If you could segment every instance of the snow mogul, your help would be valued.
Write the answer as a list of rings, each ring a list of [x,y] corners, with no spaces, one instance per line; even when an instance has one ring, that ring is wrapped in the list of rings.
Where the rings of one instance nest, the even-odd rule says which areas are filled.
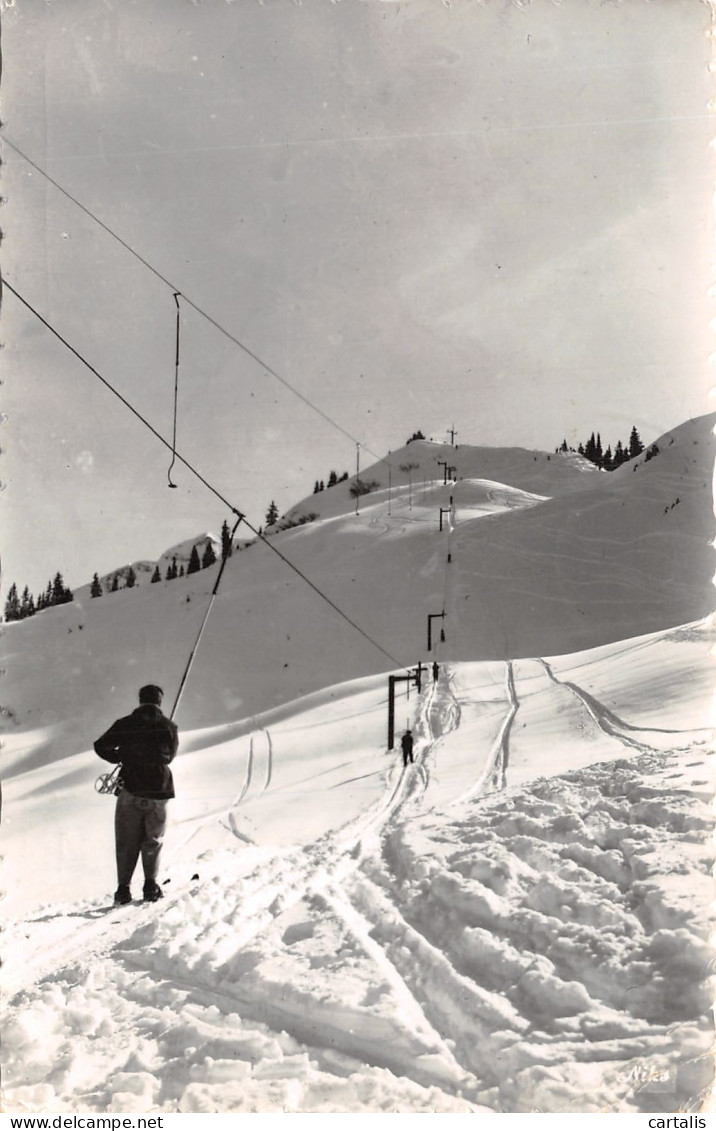
[[[160,711],[164,692],[158,686],[149,684],[139,690],[139,706],[128,716],[118,719],[94,744],[94,750],[104,760],[121,766],[121,775],[115,814],[115,840],[118,886],[114,898],[115,904],[129,904],[132,899],[130,885],[141,852],[144,873],[143,898],[153,903],[164,895],[157,881],[159,858],[167,820],[167,802],[175,796],[172,774],[169,766],[178,749],[178,731],[175,723]]]

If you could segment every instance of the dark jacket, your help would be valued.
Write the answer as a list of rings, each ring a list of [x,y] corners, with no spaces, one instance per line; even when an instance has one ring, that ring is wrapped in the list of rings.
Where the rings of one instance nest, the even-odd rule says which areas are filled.
[[[164,716],[159,707],[152,704],[141,704],[129,716],[119,719],[94,744],[95,751],[105,761],[122,764],[122,780],[126,789],[135,796],[160,800],[173,798],[175,794],[172,775],[169,766],[178,749],[178,731],[174,722]]]
[[[402,752],[406,755],[410,755],[413,750],[413,738],[411,733],[404,733],[401,739]]]

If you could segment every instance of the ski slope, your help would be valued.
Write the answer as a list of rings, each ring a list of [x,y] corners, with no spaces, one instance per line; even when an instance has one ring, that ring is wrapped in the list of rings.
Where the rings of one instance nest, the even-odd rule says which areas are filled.
[[[92,597],[80,586],[73,602],[4,627],[2,712],[4,945],[3,1085],[5,1110],[21,1112],[304,1112],[701,1111],[710,1090],[713,815],[712,504],[713,416],[688,422],[659,440],[659,453],[606,476],[575,456],[412,443],[397,454],[387,483],[384,463],[363,473],[378,484],[356,504],[345,482],[304,500],[286,517],[297,522],[310,508],[317,517],[233,552],[176,714],[181,740],[161,874],[163,902],[114,909],[113,799],[93,792],[102,769],[91,742],[135,703],[138,686],[158,681],[170,705],[207,608],[218,566],[172,581]],[[406,768],[386,746],[388,676],[438,658],[439,679],[424,672],[422,690],[399,683],[395,726],[415,731],[416,763]],[[272,544],[347,614],[343,619],[272,551]],[[432,642],[426,650],[426,614],[442,612]],[[455,481],[444,484],[438,459],[457,463]]]
[[[426,655],[426,616],[445,610],[445,644],[436,642],[437,658],[468,662],[566,654],[698,620],[712,612],[713,536],[712,476],[716,450],[713,414],[688,422],[659,439],[660,454],[648,462],[643,457],[607,475],[576,456],[436,445],[417,441],[389,457],[398,467],[392,482],[359,499],[359,514],[346,482],[307,498],[293,512],[316,511],[318,519],[246,546],[229,560],[176,720],[182,732],[250,719],[331,686],[414,665]],[[178,687],[187,656],[204,617],[218,566],[182,578],[90,598],[87,586],[76,589],[74,604],[51,608],[26,621],[7,624],[0,647],[5,715],[0,727],[13,744],[27,738],[27,765],[77,754],[133,701],[138,685],[155,681],[170,691]],[[273,552],[273,546],[367,634],[362,636]],[[444,486],[440,463],[452,450],[458,481]],[[387,477],[384,465],[365,471],[366,479]]]
[[[245,723],[187,732],[176,765],[177,794],[162,869],[163,903],[112,909],[112,799],[91,793],[101,762],[88,752],[11,775],[5,780],[7,909],[4,1040],[5,1109],[17,1111],[569,1111],[698,1109],[710,1079],[709,923],[713,772],[709,755],[710,629],[696,624],[573,655],[518,661],[443,665],[438,680],[399,700],[396,718],[415,727],[417,764],[406,769],[385,746],[387,680],[382,675],[338,685]],[[27,864],[28,828],[39,829],[37,859]],[[660,680],[670,683],[674,696],[665,713]]]

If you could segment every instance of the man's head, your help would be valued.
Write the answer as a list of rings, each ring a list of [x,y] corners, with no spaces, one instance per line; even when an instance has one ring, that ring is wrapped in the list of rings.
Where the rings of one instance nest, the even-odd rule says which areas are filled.
[[[149,684],[142,687],[139,691],[139,700],[140,704],[149,704],[161,706],[163,695],[163,690],[156,685]]]

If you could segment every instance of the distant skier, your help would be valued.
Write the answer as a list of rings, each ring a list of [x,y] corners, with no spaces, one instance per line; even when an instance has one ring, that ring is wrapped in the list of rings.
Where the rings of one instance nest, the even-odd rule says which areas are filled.
[[[139,690],[139,706],[128,716],[119,719],[94,744],[95,752],[106,761],[121,765],[121,791],[118,796],[115,814],[115,838],[118,885],[114,898],[116,904],[131,903],[130,885],[140,853],[144,872],[144,901],[156,901],[164,895],[157,882],[158,863],[167,819],[167,801],[175,796],[172,776],[169,765],[178,750],[178,733],[176,725],[161,712],[163,690],[155,685],[146,685]]]
[[[433,681],[437,683],[439,676],[439,665],[437,662],[433,662],[432,667],[432,671]]]
[[[413,753],[413,737],[410,728],[408,728],[401,738],[401,743],[403,755],[403,762],[404,766],[414,762]]]

